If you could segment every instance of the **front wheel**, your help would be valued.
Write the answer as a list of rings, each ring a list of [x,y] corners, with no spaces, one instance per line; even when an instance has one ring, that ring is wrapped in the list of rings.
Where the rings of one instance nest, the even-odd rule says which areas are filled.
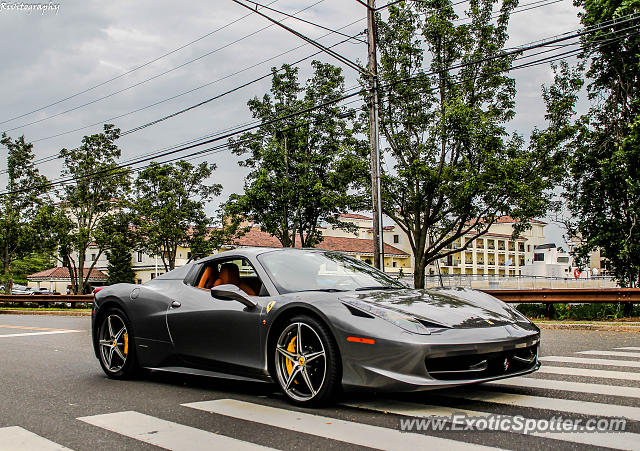
[[[288,321],[280,333],[274,349],[275,369],[278,382],[285,395],[294,403],[300,405],[314,405],[327,403],[335,397],[340,387],[340,366],[338,349],[328,329],[314,318],[304,315],[295,317]]]
[[[137,364],[134,346],[134,338],[131,331],[131,327],[127,316],[119,309],[111,309],[102,316],[97,328],[97,340],[99,351],[99,358],[101,366],[107,376],[116,379],[126,379],[134,376],[137,371]]]

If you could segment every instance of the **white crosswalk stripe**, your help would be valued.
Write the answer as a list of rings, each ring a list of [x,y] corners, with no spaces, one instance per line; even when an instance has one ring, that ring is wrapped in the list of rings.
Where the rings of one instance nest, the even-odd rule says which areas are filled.
[[[636,421],[640,421],[640,407],[624,406],[586,401],[582,401],[566,399],[560,399],[552,397],[537,396],[481,390],[464,390],[460,391],[446,391],[445,397],[460,398],[467,400],[484,402],[519,407],[541,409],[559,412],[578,414],[595,414],[605,417],[621,417]]]
[[[544,357],[540,357],[539,361],[546,362],[570,363],[609,366],[640,368],[640,361],[620,360],[606,359],[563,356],[546,356]]]
[[[383,401],[358,403],[346,403],[345,405],[352,407],[414,417],[426,418],[434,416],[442,416],[451,417],[454,422],[461,426],[465,425],[465,421],[457,420],[452,416],[461,414],[472,417],[486,417],[491,415],[485,412],[450,407],[423,405],[411,403],[387,400]],[[589,445],[607,447],[613,446],[610,434],[562,432],[532,432],[528,435]],[[636,449],[640,440],[640,434],[625,432],[615,434],[615,447],[619,449],[632,450]],[[500,419],[505,427],[504,431],[510,432],[506,422],[517,425],[513,416],[505,415],[500,415]],[[523,425],[534,420],[522,417],[517,420]]]
[[[613,396],[619,396],[636,398],[640,398],[640,388],[632,387],[610,385],[554,380],[538,379],[527,377],[516,377],[487,383],[485,384],[489,385],[503,387],[538,388],[556,390],[604,395]]]
[[[82,421],[155,446],[178,451],[222,449],[245,450],[263,450],[270,449],[251,443],[161,419],[133,411],[126,411],[114,413],[77,418]]]
[[[0,428],[0,450],[3,451],[28,450],[51,451],[69,450],[69,449],[22,428],[17,426]]]
[[[629,352],[619,351],[613,351],[591,350],[581,351],[577,352],[578,354],[591,355],[599,355],[611,357],[629,357],[640,358],[640,353]]]
[[[453,440],[414,433],[402,432],[398,430],[342,420],[338,419],[272,407],[230,399],[216,400],[183,404],[184,406],[208,412],[269,425],[298,432],[378,449],[393,450],[421,449],[430,448],[453,450],[480,449],[496,449]]]
[[[612,379],[636,381],[640,381],[640,373],[636,373],[619,371],[612,371],[592,369],[569,367],[558,367],[543,365],[538,371],[538,373],[549,374],[573,376],[581,376],[597,378]]]
[[[636,351],[640,351],[640,347],[620,347],[615,349],[623,350]]]

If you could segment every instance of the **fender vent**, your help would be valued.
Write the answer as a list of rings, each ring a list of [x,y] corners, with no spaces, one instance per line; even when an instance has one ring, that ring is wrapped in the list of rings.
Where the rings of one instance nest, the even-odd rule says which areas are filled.
[[[354,307],[347,304],[343,304],[350,312],[353,316],[361,317],[366,318],[372,319],[376,317],[368,313],[362,311]]]

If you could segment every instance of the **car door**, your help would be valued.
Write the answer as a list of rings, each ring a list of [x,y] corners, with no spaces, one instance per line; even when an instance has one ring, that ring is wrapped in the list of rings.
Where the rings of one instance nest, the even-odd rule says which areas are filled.
[[[260,321],[261,305],[251,309],[237,301],[219,299],[212,297],[210,289],[204,289],[189,285],[184,285],[179,296],[180,307],[171,307],[167,314],[167,322],[176,353],[189,364],[199,368],[242,375],[244,373],[252,374],[260,371],[264,365],[261,361]]]

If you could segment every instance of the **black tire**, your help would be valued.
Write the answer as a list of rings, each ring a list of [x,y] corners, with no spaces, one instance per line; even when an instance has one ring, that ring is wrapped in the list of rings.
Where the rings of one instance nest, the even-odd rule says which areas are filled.
[[[130,322],[127,316],[121,309],[115,308],[111,308],[101,315],[95,331],[95,338],[97,345],[100,365],[107,376],[114,379],[130,379],[140,374],[140,370],[135,351],[135,339]]]
[[[327,404],[334,401],[341,388],[341,362],[338,348],[330,331],[324,324],[313,317],[306,315],[298,315],[286,321],[279,330],[272,346],[272,357],[274,364],[274,376],[284,394],[291,403],[301,406],[314,406]],[[297,346],[302,342],[302,350]],[[302,340],[297,339],[301,336]]]

